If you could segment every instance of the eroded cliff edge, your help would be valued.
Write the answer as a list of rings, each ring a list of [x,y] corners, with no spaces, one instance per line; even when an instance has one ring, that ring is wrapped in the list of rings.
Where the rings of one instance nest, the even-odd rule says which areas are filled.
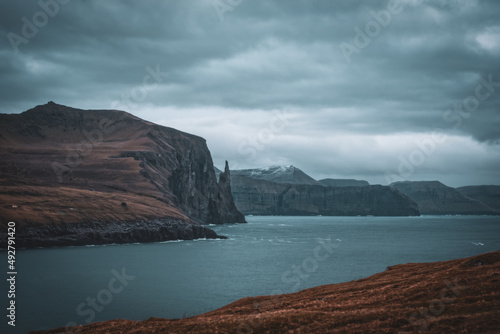
[[[463,189],[475,189],[476,191],[470,197],[456,189],[447,186],[438,181],[417,181],[413,182],[408,181],[404,182],[397,182],[390,185],[397,189],[411,198],[418,204],[422,214],[435,214],[440,215],[444,214],[459,215],[500,215],[500,211],[484,203],[480,200],[485,200],[489,203],[493,202],[494,196],[488,196],[487,189],[494,189],[494,186],[476,187],[467,187]],[[479,193],[477,189],[483,190]]]
[[[319,185],[279,183],[255,179],[245,176],[233,175],[232,180],[233,194],[237,208],[246,215],[314,215],[337,216],[420,216],[418,205],[411,199],[396,189],[391,187],[376,185],[344,187],[335,187]]]
[[[58,234],[62,241],[67,231],[66,244],[81,244],[83,238],[90,243],[99,243],[99,239],[117,243],[159,241],[156,233],[143,233],[151,226],[151,231],[163,225],[162,239],[218,237],[214,232],[199,224],[241,223],[245,222],[243,215],[234,207],[229,182],[217,182],[210,153],[203,138],[145,121],[123,111],[111,110],[83,110],[67,107],[50,102],[19,114],[0,115],[0,215],[3,227],[1,233],[5,233],[7,221],[16,221],[18,240],[25,240],[25,247],[38,246],[41,240],[32,243],[28,242],[28,231],[33,235],[46,236],[47,240]],[[93,224],[97,232],[93,241],[85,229]],[[83,231],[79,238],[77,230]],[[53,245],[60,244],[54,240]]]

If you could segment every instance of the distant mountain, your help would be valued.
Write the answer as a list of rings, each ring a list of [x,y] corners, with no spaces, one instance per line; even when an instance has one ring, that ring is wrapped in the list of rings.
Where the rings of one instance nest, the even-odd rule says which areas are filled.
[[[157,241],[206,237],[216,237],[216,233],[199,223],[216,223],[245,222],[244,217],[235,207],[231,194],[228,168],[222,175],[221,182],[217,182],[210,152],[203,138],[149,122],[122,111],[112,110],[81,110],[49,102],[19,114],[0,114],[0,219],[0,248],[7,239],[1,234],[7,232],[6,222],[16,221],[16,245],[27,247]]]
[[[298,168],[292,165],[288,166],[274,166],[263,168],[252,169],[234,170],[231,171],[231,175],[236,176],[245,176],[253,179],[269,181],[279,183],[297,184],[316,185],[320,185],[320,183],[308,175]]]
[[[480,186],[468,186],[456,188],[457,191],[466,196],[472,198],[485,204],[494,209],[500,211],[500,186],[490,185],[492,186],[486,185],[482,185]]]
[[[231,180],[231,186],[235,203],[239,211],[245,214],[262,215],[293,215],[365,216],[369,215],[378,216],[419,216],[419,211],[417,204],[407,196],[393,188],[385,186],[347,187],[330,187],[319,184],[302,184],[280,183],[252,178],[232,173]]]
[[[397,189],[411,198],[418,204],[421,214],[435,214],[439,215],[448,214],[460,214],[464,215],[485,214],[500,214],[500,212],[475,199],[466,196],[455,189],[447,186],[438,181],[424,181],[414,182],[407,181],[403,182],[397,182],[390,185]]]
[[[314,179],[295,166],[274,166],[264,168],[237,170],[231,171],[231,188],[236,206],[243,214],[262,215],[319,215],[342,216],[372,215],[377,216],[407,216],[420,215],[417,204],[397,190],[381,186],[370,186],[367,181],[326,179],[321,182]]]
[[[363,180],[345,179],[335,179],[328,178],[317,181],[326,186],[339,187],[358,187],[369,186],[368,182]]]

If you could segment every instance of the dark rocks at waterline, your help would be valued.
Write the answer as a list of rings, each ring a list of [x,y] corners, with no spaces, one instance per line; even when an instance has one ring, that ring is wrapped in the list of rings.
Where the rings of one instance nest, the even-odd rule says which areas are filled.
[[[226,239],[226,237],[217,235],[213,230],[198,224],[175,219],[158,219],[146,221],[101,223],[100,222],[47,224],[33,224],[16,227],[16,248],[54,247],[92,245],[160,242],[174,240],[215,239]],[[6,227],[0,235],[0,248],[7,248],[7,237],[5,233]]]

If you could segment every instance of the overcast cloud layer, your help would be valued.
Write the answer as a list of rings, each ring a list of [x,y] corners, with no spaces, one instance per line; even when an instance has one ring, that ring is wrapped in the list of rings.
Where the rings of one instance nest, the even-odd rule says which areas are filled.
[[[453,0],[431,1],[411,0],[392,3],[388,1],[275,0],[73,1],[64,0],[14,1],[0,0],[0,113],[18,113],[49,101],[84,109],[121,109],[145,119],[205,137],[218,168],[228,159],[233,169],[293,164],[314,177],[356,178],[384,184],[400,180],[440,180],[447,185],[500,184],[500,1]]]

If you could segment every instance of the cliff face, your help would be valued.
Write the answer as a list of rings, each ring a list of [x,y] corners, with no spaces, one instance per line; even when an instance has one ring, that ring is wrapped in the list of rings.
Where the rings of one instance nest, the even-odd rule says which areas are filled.
[[[453,188],[447,186],[437,181],[429,181],[411,182],[397,182],[390,185],[412,198],[418,205],[422,214],[439,214],[484,215],[500,214],[500,212],[475,199],[465,196]]]
[[[494,209],[500,212],[500,186],[494,186],[483,185],[479,186],[469,186],[457,188],[455,189],[463,195],[481,202],[493,209]]]
[[[176,219],[186,224],[209,223],[235,223],[244,222],[244,218],[231,204],[232,198],[228,197],[227,189],[231,184],[217,182],[210,153],[203,138],[151,123],[124,112],[113,110],[80,110],[49,102],[20,114],[0,115],[0,200],[5,204],[0,209],[0,216],[5,221],[13,220],[21,226],[35,225],[85,223],[94,222],[115,224],[121,222],[154,221],[158,219]]]
[[[218,173],[219,178],[217,195],[216,198],[217,201],[213,201],[210,209],[210,213],[213,213],[209,220],[215,222],[220,222],[220,216],[219,212],[225,212],[225,219],[236,222],[245,222],[245,219],[242,213],[236,207],[232,193],[231,180],[231,176],[228,163],[226,160],[224,172]]]
[[[284,184],[252,179],[244,176],[232,176],[232,183],[233,194],[237,208],[244,214],[265,215],[320,215],[343,216],[371,215],[378,216],[412,216],[419,215],[419,210],[416,203],[395,189],[389,187],[379,186],[353,187],[331,187],[319,185],[302,185]]]
[[[339,187],[358,187],[369,186],[368,182],[363,180],[345,179],[333,179],[327,178],[329,179],[324,179],[317,181],[326,186]]]

